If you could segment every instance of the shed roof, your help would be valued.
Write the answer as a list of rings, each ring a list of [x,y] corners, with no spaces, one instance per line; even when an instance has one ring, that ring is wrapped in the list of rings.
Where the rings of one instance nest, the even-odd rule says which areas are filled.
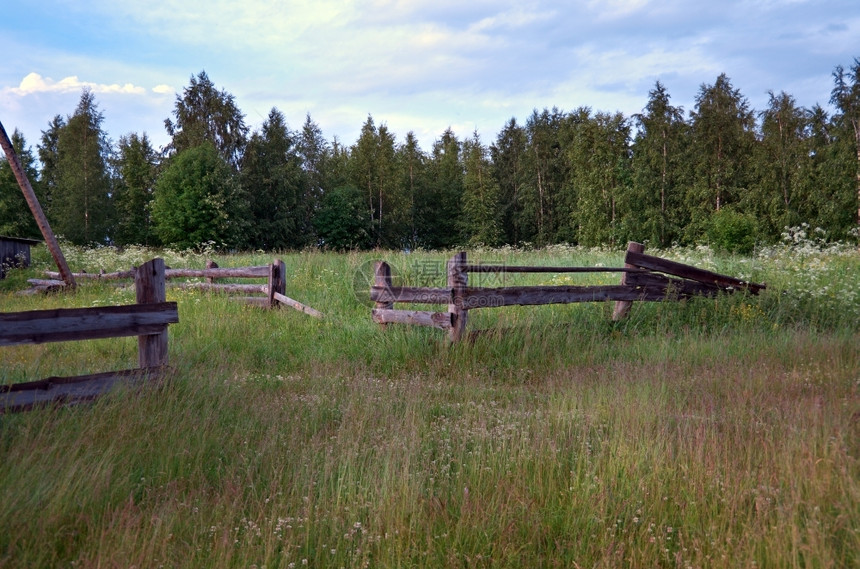
[[[0,235],[0,241],[9,241],[16,242],[33,245],[41,243],[43,241],[34,239],[26,238],[14,237],[4,236]]]

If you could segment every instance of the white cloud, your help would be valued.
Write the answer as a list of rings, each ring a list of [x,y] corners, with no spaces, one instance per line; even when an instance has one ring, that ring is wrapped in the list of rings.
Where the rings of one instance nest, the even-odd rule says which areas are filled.
[[[76,76],[70,76],[57,81],[34,72],[32,72],[23,78],[19,86],[5,89],[7,91],[20,96],[24,96],[41,93],[66,93],[78,91],[84,88],[89,88],[93,93],[102,94],[145,94],[145,89],[130,83],[122,84],[100,84],[92,82],[82,81]]]

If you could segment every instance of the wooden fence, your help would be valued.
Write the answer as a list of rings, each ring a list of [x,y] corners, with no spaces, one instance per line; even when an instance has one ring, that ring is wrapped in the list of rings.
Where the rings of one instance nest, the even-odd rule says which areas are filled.
[[[160,376],[168,362],[168,324],[179,322],[177,304],[166,300],[164,263],[162,259],[153,259],[134,270],[137,305],[41,310],[0,314],[0,346],[122,337],[138,336],[138,368],[72,377],[54,377],[32,382],[0,386],[0,413],[26,410],[35,406],[53,403],[70,403],[95,398],[120,383],[131,384]]]
[[[397,323],[429,326],[446,330],[452,343],[461,340],[466,332],[469,310],[517,305],[538,305],[601,301],[616,301],[613,319],[624,318],[633,301],[658,301],[677,300],[699,295],[712,296],[718,293],[746,290],[755,295],[766,285],[753,283],[668,260],[644,254],[644,245],[630,242],[625,259],[625,266],[620,268],[584,267],[533,267],[498,265],[468,265],[465,252],[460,252],[447,262],[447,287],[441,288],[394,286],[389,265],[382,261],[376,262],[374,283],[370,292],[371,300],[376,303],[372,313],[373,320],[382,325]],[[590,273],[594,272],[616,272],[621,274],[621,284],[597,286],[554,286],[468,287],[468,273]],[[447,312],[400,310],[394,308],[395,303],[434,304],[447,305]]]
[[[164,277],[168,280],[182,278],[202,278],[206,281],[171,284],[177,287],[240,295],[236,299],[253,305],[273,308],[285,305],[316,318],[322,318],[323,314],[313,308],[286,296],[286,270],[284,262],[276,258],[270,265],[229,268],[221,268],[213,261],[208,261],[205,269],[178,269],[166,268]],[[123,280],[133,278],[134,270],[122,271],[110,273],[73,273],[74,278],[82,282],[89,280]],[[31,279],[30,284],[48,291],[51,287],[60,287],[64,285],[63,281]],[[266,283],[219,283],[217,279],[266,279]],[[59,272],[46,272],[51,279],[59,278]]]

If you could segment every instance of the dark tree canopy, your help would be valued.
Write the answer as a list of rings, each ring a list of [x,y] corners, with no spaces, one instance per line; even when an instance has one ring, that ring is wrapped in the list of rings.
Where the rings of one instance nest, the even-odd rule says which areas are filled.
[[[223,159],[234,168],[238,168],[244,149],[248,129],[244,121],[244,117],[235,102],[234,96],[225,90],[218,91],[204,70],[197,75],[190,78],[189,86],[185,88],[181,97],[177,95],[173,114],[175,120],[165,119],[165,127],[172,140],[168,149],[177,154],[200,145],[207,141],[215,147]]]
[[[771,91],[765,109],[755,110],[725,73],[700,87],[690,113],[673,104],[666,85],[656,81],[641,112],[630,116],[584,106],[566,112],[556,107],[533,110],[522,122],[511,117],[487,147],[477,131],[463,139],[449,126],[425,152],[411,130],[402,139],[369,113],[354,143],[329,140],[308,113],[299,129],[291,130],[283,113],[275,107],[252,133],[232,94],[216,87],[204,71],[190,78],[165,126],[172,139],[162,153],[154,150],[146,135],[127,134],[113,146],[102,129],[103,115],[86,89],[74,114],[56,115],[43,132],[38,149],[39,169],[22,140],[16,141],[43,206],[56,231],[75,243],[158,244],[191,248],[206,242],[229,248],[276,250],[321,247],[334,248],[444,249],[469,245],[543,246],[557,243],[622,246],[628,239],[661,246],[704,243],[740,252],[779,240],[788,227],[809,226],[828,239],[860,239],[860,58],[847,67],[835,66],[829,108],[803,108],[789,93]],[[28,234],[32,227],[13,216],[19,205],[4,164],[0,167],[0,231]]]
[[[152,201],[154,197],[154,188],[158,173],[159,159],[146,134],[140,135],[133,133],[120,138],[116,160],[117,181],[114,192],[114,200],[116,205],[117,219],[114,234],[114,242],[118,245],[140,244],[145,245],[154,245],[158,242],[151,219]]]

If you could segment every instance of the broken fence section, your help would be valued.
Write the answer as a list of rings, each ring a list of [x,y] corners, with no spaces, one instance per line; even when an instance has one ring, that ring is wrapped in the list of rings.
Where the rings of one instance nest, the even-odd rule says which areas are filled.
[[[276,259],[269,265],[230,268],[221,268],[213,261],[208,261],[205,269],[177,269],[167,268],[164,275],[167,280],[183,278],[202,278],[206,281],[175,283],[170,285],[180,288],[200,290],[227,294],[238,295],[237,300],[257,306],[275,308],[284,305],[316,318],[323,318],[323,314],[317,310],[298,301],[286,296],[286,267],[282,260]],[[74,273],[75,277],[80,281],[93,280],[124,280],[134,277],[134,269],[127,271],[121,271],[110,273]],[[63,285],[61,281],[32,279],[27,281],[36,288],[40,287],[44,290]],[[232,283],[216,282],[220,279],[266,279],[266,283]],[[46,272],[47,276],[54,278],[59,277],[58,273]]]
[[[630,242],[625,259],[625,266],[620,268],[584,267],[534,267],[491,265],[468,265],[465,252],[460,252],[447,262],[447,286],[443,288],[393,286],[390,265],[382,261],[376,262],[375,279],[369,295],[375,304],[372,314],[373,321],[383,325],[394,323],[428,326],[446,330],[451,341],[455,342],[463,339],[468,321],[468,311],[480,308],[494,308],[510,306],[557,304],[612,301],[616,302],[613,319],[623,319],[633,301],[672,301],[697,296],[713,296],[721,292],[733,292],[740,289],[756,294],[767,287],[763,284],[752,283],[680,263],[644,254],[644,245]],[[594,286],[548,286],[468,287],[468,273],[585,273],[589,272],[621,272],[621,284]],[[435,304],[447,305],[447,312],[433,311],[399,310],[394,308],[395,303]]]

